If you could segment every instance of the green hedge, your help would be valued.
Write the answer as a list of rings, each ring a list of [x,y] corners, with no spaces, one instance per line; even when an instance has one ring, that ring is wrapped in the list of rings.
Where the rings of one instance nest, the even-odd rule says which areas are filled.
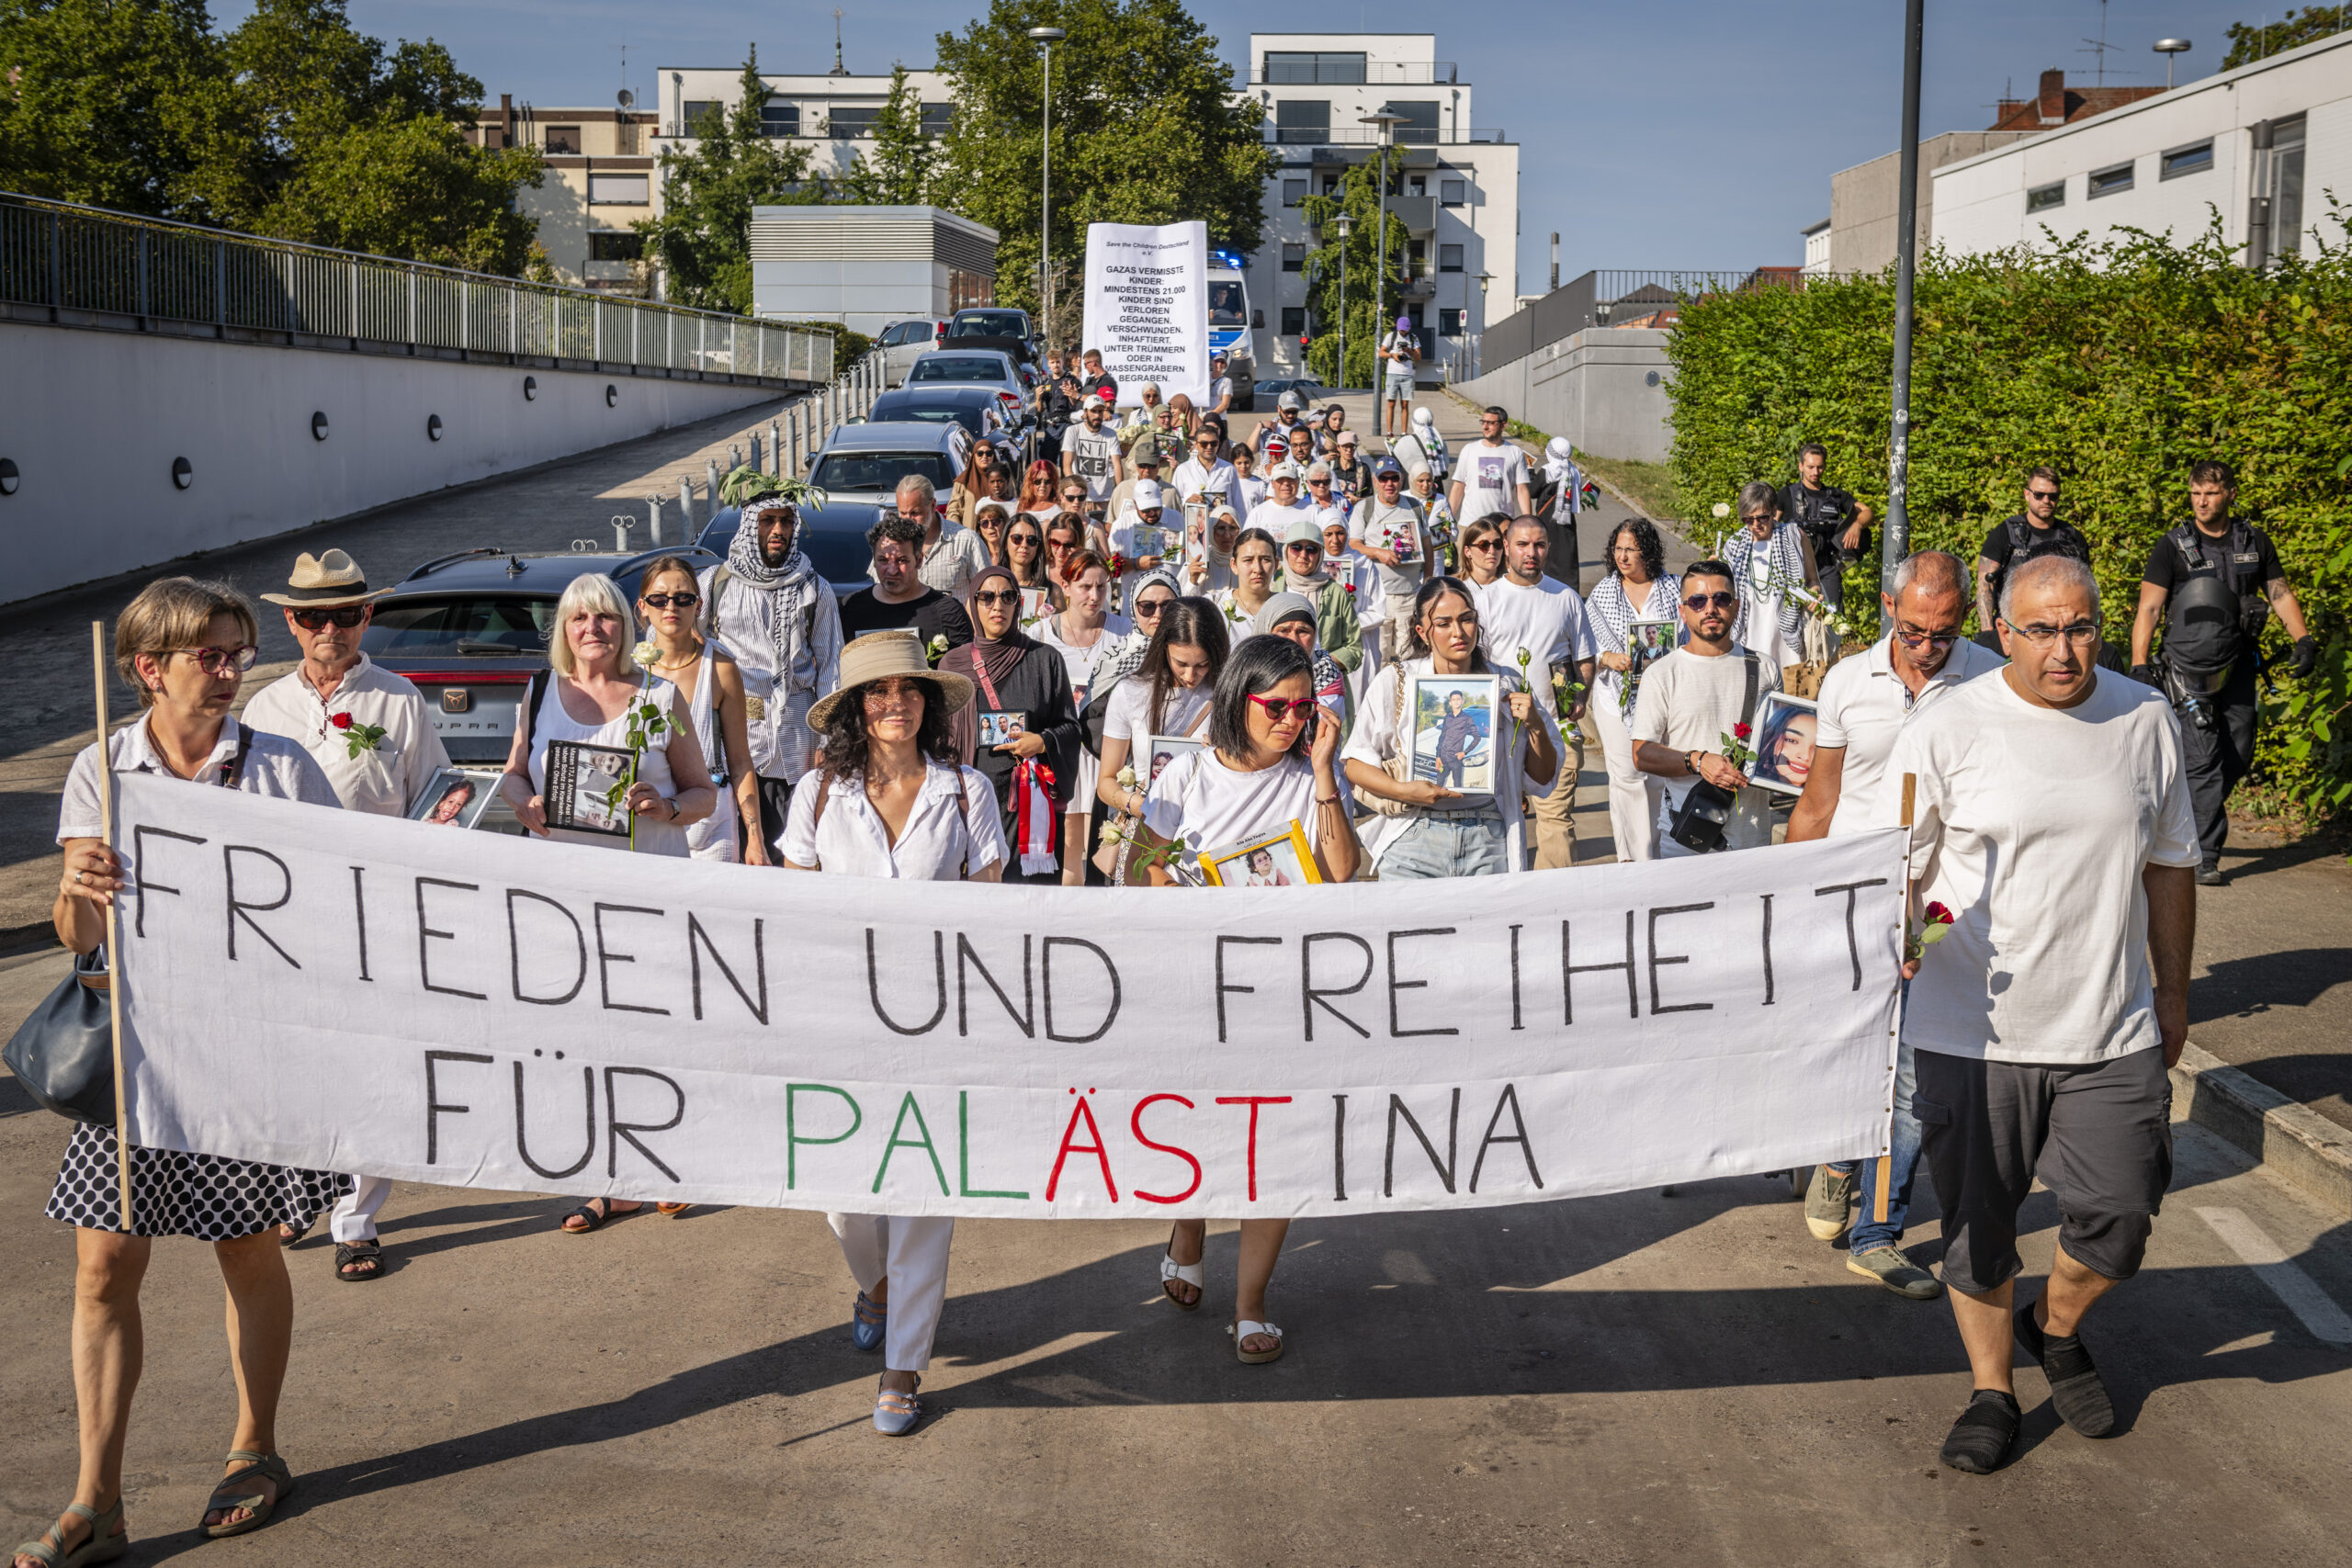
[[[2352,797],[2352,742],[2342,732],[2352,689],[2352,250],[2342,243],[2256,274],[2236,264],[2216,230],[2184,248],[2139,233],[2099,245],[2078,241],[2052,253],[1933,257],[1917,272],[1909,502],[1913,548],[1945,547],[1973,562],[1987,527],[2020,509],[2024,473],[2046,463],[2064,477],[2062,513],[2092,539],[2109,637],[2126,646],[2150,546],[2187,513],[2188,467],[2208,457],[2230,461],[2239,474],[2239,509],[2269,531],[2323,649],[2320,674],[2304,683],[2278,669],[2257,761],[2261,787],[2317,815],[2338,813]],[[1709,510],[1750,479],[1788,480],[1802,444],[1820,440],[1831,452],[1829,478],[1885,514],[1894,288],[1891,269],[1883,276],[1715,295],[1687,301],[1672,338],[1675,476],[1703,530]],[[2264,647],[2277,660],[2287,643],[2274,616]],[[2351,227],[2339,210],[2325,227]]]

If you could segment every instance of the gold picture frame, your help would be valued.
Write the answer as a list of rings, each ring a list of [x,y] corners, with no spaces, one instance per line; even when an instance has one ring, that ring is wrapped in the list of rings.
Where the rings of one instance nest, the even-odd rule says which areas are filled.
[[[1259,887],[1321,885],[1322,879],[1302,824],[1294,818],[1281,830],[1228,846],[1201,852],[1198,860],[1206,886],[1225,887]]]

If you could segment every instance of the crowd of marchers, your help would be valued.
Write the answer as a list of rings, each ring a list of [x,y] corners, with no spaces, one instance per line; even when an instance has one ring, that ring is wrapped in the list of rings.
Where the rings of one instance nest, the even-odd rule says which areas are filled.
[[[2040,1360],[2060,1416],[2088,1437],[2113,1430],[2114,1412],[2078,1327],[2093,1302],[2137,1271],[2170,1171],[2167,1069],[2182,1050],[2197,882],[2211,879],[2251,744],[2255,632],[2275,609],[2308,671],[2312,645],[2268,540],[2233,513],[2230,471],[2199,464],[2184,521],[2147,562],[2128,663],[2105,650],[2098,585],[2046,469],[1971,564],[1935,551],[1903,559],[1882,593],[1879,641],[1815,659],[1871,522],[1808,447],[1794,484],[1743,491],[1737,532],[1675,574],[1653,524],[1629,517],[1607,529],[1590,593],[1577,591],[1582,477],[1555,442],[1537,484],[1500,409],[1454,454],[1419,408],[1370,459],[1343,422],[1287,405],[1250,433],[1148,387],[1134,424],[1109,428],[1117,393],[1092,361],[1057,457],[1020,479],[978,470],[946,498],[910,477],[871,529],[869,583],[843,597],[809,565],[788,483],[749,496],[727,558],[656,560],[630,601],[609,576],[575,578],[555,610],[546,672],[527,685],[499,790],[527,833],[585,845],[842,875],[1077,886],[1283,886],[1568,872],[1575,865],[1574,792],[1590,744],[1600,750],[1617,860],[1770,850],[1779,798],[1790,842],[1911,823],[1913,941],[1887,1156],[1817,1168],[1804,1207],[1815,1236],[1849,1240],[1850,1269],[1911,1299],[1950,1292],[1974,1383],[1941,1457],[1969,1472],[1996,1469],[2017,1438],[2014,1346]],[[103,774],[131,771],[341,809],[405,816],[448,761],[418,692],[359,651],[378,591],[343,551],[300,557],[277,605],[304,657],[232,716],[259,642],[255,608],[227,586],[176,577],[150,583],[114,626],[114,668],[140,699],[139,717],[75,760],[61,805],[57,934],[98,977],[108,907],[132,874],[100,835]],[[74,1359],[83,1433],[76,1501],[16,1568],[104,1561],[123,1550],[122,1462],[141,1359],[139,1290],[155,1235],[211,1241],[227,1285],[239,1412],[232,1449],[201,1527],[217,1537],[264,1526],[295,1483],[274,1427],[293,1313],[281,1249],[329,1217],[338,1280],[380,1280],[383,1179],[134,1146],[124,1224],[114,1128],[82,1122],[71,1137],[47,1213],[78,1229]],[[909,1432],[944,1300],[952,1218],[830,1214],[854,1281],[849,1339],[883,1356],[876,1428]],[[1273,1362],[1287,1342],[1267,1303],[1287,1222],[1244,1218],[1227,1334],[1241,1361]],[[626,833],[579,827],[548,771],[568,746],[628,755],[607,802]],[[2018,1210],[2037,1176],[2059,1199],[2057,1264],[2032,1303],[2015,1302]],[[1915,1167],[1925,1160],[1943,1214],[1941,1282],[1900,1249]],[[1204,1223],[1177,1222],[1157,1268],[1175,1308],[1202,1305]],[[589,1234],[662,1196],[616,1192],[581,1204],[562,1228]],[[1255,850],[1290,843],[1295,875]]]

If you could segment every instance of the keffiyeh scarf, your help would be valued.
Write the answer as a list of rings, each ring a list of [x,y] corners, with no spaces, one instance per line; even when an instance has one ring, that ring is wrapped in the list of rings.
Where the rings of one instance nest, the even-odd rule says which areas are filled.
[[[795,678],[794,671],[805,646],[805,612],[815,596],[815,571],[798,544],[798,509],[787,501],[765,500],[746,504],[726,561],[730,579],[772,597],[768,628],[775,653],[776,685],[786,690],[812,690],[813,681]],[[768,565],[759,544],[758,517],[778,510],[789,515],[795,524],[794,547],[781,566]]]

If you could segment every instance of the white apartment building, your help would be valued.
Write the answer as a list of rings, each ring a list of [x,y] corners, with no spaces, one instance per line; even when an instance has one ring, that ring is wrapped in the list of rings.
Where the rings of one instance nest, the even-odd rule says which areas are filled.
[[[2352,192],[2352,34],[2340,34],[1934,170],[1932,239],[1956,254],[2050,243],[2043,230],[2067,239],[2086,230],[2095,241],[2128,226],[2188,243],[2204,231],[2217,210],[2228,243],[2251,246],[2245,258],[2256,265],[2278,254],[2312,251],[2315,224],[2327,218],[2326,191]]]
[[[1266,331],[1255,334],[1260,379],[1301,375],[1300,336],[1306,327],[1304,259],[1317,245],[1297,208],[1304,196],[1336,191],[1346,167],[1377,159],[1379,136],[1361,117],[1385,111],[1402,116],[1388,159],[1393,179],[1388,209],[1401,217],[1412,239],[1404,310],[1422,333],[1425,379],[1468,373],[1469,350],[1486,326],[1489,297],[1497,317],[1509,314],[1518,295],[1519,146],[1473,118],[1472,88],[1454,62],[1440,61],[1433,33],[1250,34],[1245,91],[1266,109],[1266,137],[1282,152],[1282,165],[1269,181],[1265,241],[1248,260],[1247,279],[1252,309],[1264,312]]]
[[[831,73],[762,73],[766,94],[762,108],[762,123],[767,136],[797,141],[811,151],[810,174],[829,176],[842,174],[855,162],[859,141],[872,139],[874,124],[888,96],[890,74],[853,74],[837,66]],[[741,71],[739,67],[672,67],[659,70],[654,148],[684,152],[695,146],[695,127],[708,110],[730,111],[739,105]],[[909,70],[909,84],[923,106],[923,128],[933,136],[944,133],[952,120],[953,104],[948,78],[934,70]]]
[[[517,192],[516,209],[537,223],[537,238],[561,281],[576,287],[627,292],[639,288],[636,265],[642,255],[642,237],[630,226],[656,209],[656,162],[648,150],[655,116],[625,107],[537,108],[503,94],[499,107],[482,108],[468,138],[485,148],[536,146],[542,151],[548,175],[542,186]]]

